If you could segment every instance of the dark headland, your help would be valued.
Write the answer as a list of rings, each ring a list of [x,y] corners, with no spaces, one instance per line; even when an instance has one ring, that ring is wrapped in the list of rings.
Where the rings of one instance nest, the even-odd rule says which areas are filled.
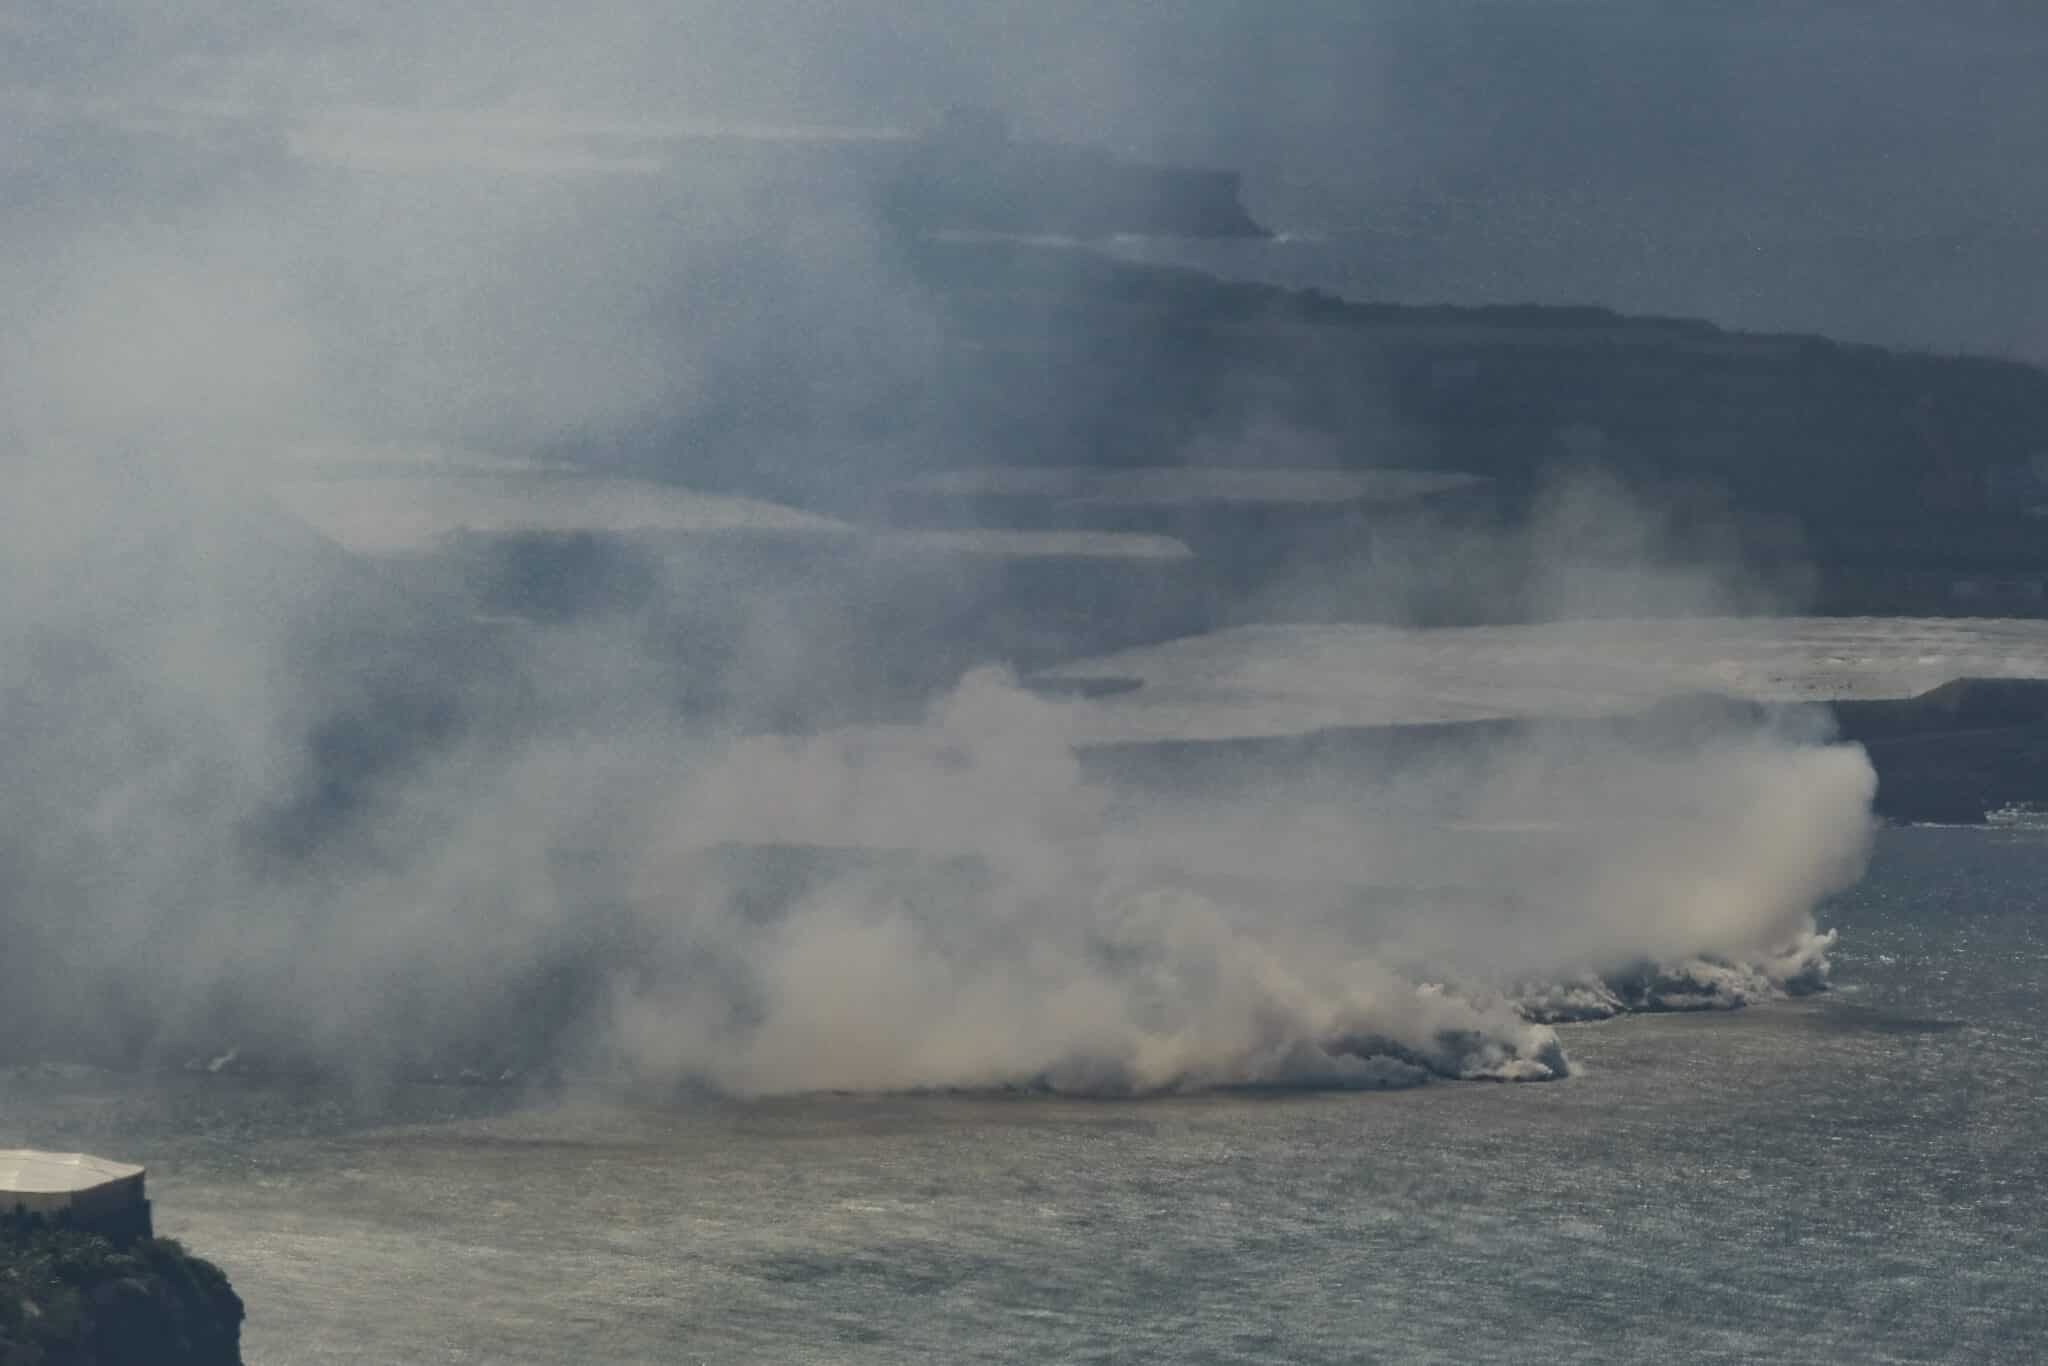
[[[148,1237],[120,1240],[36,1217],[0,1214],[0,1362],[7,1366],[239,1366],[243,1304],[218,1267],[189,1253],[175,1240]]]

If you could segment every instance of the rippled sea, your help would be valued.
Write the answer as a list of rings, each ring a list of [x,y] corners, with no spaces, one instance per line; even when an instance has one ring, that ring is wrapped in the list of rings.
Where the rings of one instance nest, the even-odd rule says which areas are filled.
[[[1649,1358],[1664,1362],[2038,1362],[2048,1349],[2048,833],[1910,828],[1884,832],[1869,879],[1823,915],[1842,934],[1833,995],[1726,1015],[1642,1017],[1561,1030],[1579,1075],[1546,1085],[1441,1084],[1398,1093],[1217,1095],[1135,1102],[834,1096],[752,1103],[549,1096],[423,1085],[378,1094],[241,1079],[18,1075],[0,1081],[0,1143],[87,1148],[149,1163],[160,1229],[224,1265],[250,1306],[245,1351],[251,1363],[606,1362],[1521,1362]]]

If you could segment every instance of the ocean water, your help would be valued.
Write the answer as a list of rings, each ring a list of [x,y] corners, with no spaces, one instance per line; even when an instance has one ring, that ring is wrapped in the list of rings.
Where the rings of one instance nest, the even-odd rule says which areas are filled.
[[[1045,1098],[824,1096],[745,1103],[416,1086],[377,1093],[221,1077],[132,1078],[64,1073],[0,1077],[0,1142],[85,1147],[149,1163],[160,1229],[224,1265],[247,1300],[250,1362],[1517,1362],[1650,1357],[1662,1362],[2035,1362],[2048,1355],[2048,832],[1920,828],[1884,831],[1868,879],[1822,915],[1840,933],[1834,994],[1720,1015],[1638,1017],[1561,1029],[1578,1074],[1540,1085],[1437,1084],[1403,1092],[1220,1094],[1126,1102]]]
[[[1912,697],[1959,678],[2048,678],[2048,621],[2014,619],[1789,617],[1594,620],[1526,625],[1418,629],[1362,624],[1261,625],[1226,629],[1062,665],[1043,676],[1055,680],[1131,681],[1143,686],[1081,698],[1074,706],[1073,732],[1084,743],[1106,743],[1300,734],[1320,727],[1421,725],[1507,717],[1562,718],[1621,714],[1645,709],[1680,692],[1716,693],[1781,703]]]

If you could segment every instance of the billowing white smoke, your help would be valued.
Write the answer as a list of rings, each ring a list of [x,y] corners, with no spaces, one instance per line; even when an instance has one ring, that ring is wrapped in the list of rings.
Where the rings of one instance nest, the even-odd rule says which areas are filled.
[[[235,638],[197,612],[168,635],[127,620],[83,640],[52,633],[14,666],[10,733],[25,781],[9,800],[14,944],[51,984],[68,974],[105,992],[129,1039],[212,1049],[256,1038],[330,1059],[430,1063],[455,1051],[520,1065],[574,1040],[570,1056],[745,1092],[822,1088],[1024,1086],[1113,1093],[1218,1085],[1382,1085],[1428,1077],[1543,1078],[1566,1070],[1546,1020],[1741,1001],[1824,976],[1812,908],[1859,873],[1873,776],[1861,751],[1735,722],[1683,737],[1541,730],[1450,758],[1291,792],[1283,776],[1169,801],[1089,780],[1066,737],[1065,712],[992,671],[973,672],[918,725],[798,736],[693,736],[663,714],[636,667],[612,668],[609,694],[526,735],[460,744],[371,788],[360,833],[306,865],[265,861],[266,829],[306,774],[278,734],[294,709],[261,685],[274,654],[213,654]],[[624,886],[595,896],[561,884],[558,857],[581,849],[626,872]],[[557,642],[569,661],[631,657],[631,642],[603,634]],[[520,1034],[524,1001],[553,1011],[558,1034]],[[528,677],[559,671],[564,661],[538,649],[516,661]],[[77,1009],[74,992],[52,990],[44,1013]]]
[[[986,670],[969,676],[923,727],[803,740],[744,740],[690,786],[636,897],[682,964],[711,952],[730,967],[712,986],[688,972],[659,973],[620,1000],[621,1042],[640,1064],[741,1090],[1016,1085],[1122,1092],[1224,1084],[1383,1085],[1427,1076],[1541,1079],[1566,1071],[1554,1034],[1530,1018],[1576,1018],[1629,1008],[1740,1004],[1822,973],[1811,910],[1861,870],[1872,776],[1861,751],[1754,732],[1680,747],[1613,740],[1564,748],[1543,739],[1491,751],[1460,773],[1409,774],[1347,790],[1348,810],[1276,794],[1231,816],[1205,804],[1119,806],[1084,780],[1062,736],[1061,710]],[[714,854],[730,841],[915,851],[908,871],[860,868],[812,886],[776,915],[749,918]],[[1551,819],[1535,830],[1490,823],[1539,795]],[[1377,883],[1432,890],[1388,908],[1355,905]],[[1432,814],[1419,821],[1412,799],[1425,788]]]
[[[1550,1021],[1639,1009],[1735,1004],[1825,976],[1812,908],[1861,870],[1873,778],[1862,752],[1771,725],[1729,720],[1646,730],[1544,728],[1414,764],[1294,785],[1284,773],[1168,798],[1089,776],[1068,738],[1068,711],[991,670],[972,672],[918,724],[791,736],[698,734],[676,721],[629,632],[597,628],[515,638],[505,663],[546,706],[510,730],[442,743],[324,806],[352,815],[354,833],[295,857],[289,837],[296,793],[331,781],[295,738],[323,710],[389,706],[389,699],[328,695],[287,648],[297,631],[331,632],[345,590],[314,572],[286,593],[143,516],[101,525],[174,543],[140,575],[80,545],[45,561],[47,595],[12,594],[22,649],[8,661],[8,738],[21,779],[7,799],[11,1011],[45,1027],[36,1044],[177,1060],[226,1052],[362,1066],[523,1068],[549,1059],[749,1093],[831,1088],[1024,1087],[1121,1094],[1221,1085],[1394,1085],[1431,1077],[1542,1079],[1568,1070]],[[278,564],[226,516],[208,526],[254,564]],[[561,869],[579,851],[610,870],[581,887]],[[433,679],[432,649],[400,670],[408,687]],[[474,677],[458,674],[458,698],[488,712]],[[798,668],[803,648],[784,639],[774,656]]]
[[[307,441],[374,449],[393,437],[504,442],[517,452],[675,428],[795,466],[873,408],[939,383],[931,317],[864,229],[764,232],[788,207],[748,171],[636,218],[637,194],[441,176],[359,181],[318,167],[245,164],[224,152],[213,187],[174,183],[140,209],[110,185],[42,218],[10,203],[20,249],[1,266],[0,553],[0,1048],[162,1061],[226,1053],[380,1067],[598,1062],[750,1092],[826,1087],[1042,1086],[1091,1091],[1558,1076],[1566,1065],[1543,1015],[1736,997],[1812,976],[1812,906],[1859,868],[1872,778],[1860,753],[1741,724],[1683,737],[1546,733],[1304,794],[1278,779],[1168,800],[1086,776],[1060,708],[976,671],[915,727],[788,737],[724,736],[686,722],[647,621],[530,629],[477,620],[444,567],[362,561],[315,537],[263,500],[282,450]],[[818,613],[766,594],[718,682],[739,700],[832,676]],[[742,568],[673,596],[744,594]]]
[[[1575,897],[1584,914],[1566,920],[1551,945],[1552,957],[1529,965],[1556,980],[1600,981],[1615,1007],[1678,1009],[1742,1004],[1779,990],[1806,991],[1825,985],[1830,935],[1816,931],[1813,907],[1860,877],[1870,837],[1875,775],[1859,746],[1788,744],[1774,736],[1724,738],[1674,761],[1671,756],[1633,757],[1603,787],[1594,810],[1574,813],[1579,821],[1603,824],[1597,838],[1585,823],[1576,832],[1578,871],[1566,874],[1561,895]]]
[[[1077,902],[1055,923],[995,930],[1003,950],[957,941],[957,927],[927,929],[902,907],[826,897],[797,911],[755,946],[761,1016],[736,1033],[700,1037],[659,1000],[637,995],[626,1007],[627,1038],[639,1057],[745,1092],[815,1089],[1021,1086],[1115,1094],[1222,1085],[1392,1086],[1429,1078],[1543,1079],[1565,1073],[1552,1031],[1499,1006],[1487,1008],[1396,980],[1368,960],[1326,961],[1287,953],[1231,924],[1220,908],[1187,893],[1152,892],[1109,902]]]
[[[1813,907],[1860,876],[1869,838],[1875,775],[1861,749],[1783,733],[1766,724],[1729,720],[1701,734],[1671,736],[1608,728],[1538,727],[1522,738],[1490,745],[1468,768],[1404,776],[1396,785],[1439,784],[1434,829],[1396,826],[1397,840],[1380,833],[1382,876],[1405,885],[1456,885],[1400,932],[1404,953],[1499,980],[1626,976],[1638,968],[1675,968],[1691,961],[1777,965],[1768,975],[1781,982],[1802,975],[1782,962],[1814,934]]]
[[[649,867],[636,899],[685,963],[713,944],[733,969],[708,1002],[702,977],[664,973],[622,1000],[623,1041],[637,1060],[746,1091],[839,1087],[1036,1086],[1089,1091],[1142,1091],[1223,1084],[1385,1084],[1427,1076],[1522,1078],[1563,1074],[1555,1037],[1501,1005],[1486,1008],[1393,977],[1361,950],[1335,956],[1282,914],[1255,920],[1118,863],[1101,794],[1085,784],[1061,734],[1059,708],[1026,694],[996,671],[977,671],[936,708],[927,726],[851,737],[743,741],[683,793],[665,859]],[[913,851],[906,876],[868,870],[826,880],[782,912],[749,921],[730,886],[711,873],[721,841]]]

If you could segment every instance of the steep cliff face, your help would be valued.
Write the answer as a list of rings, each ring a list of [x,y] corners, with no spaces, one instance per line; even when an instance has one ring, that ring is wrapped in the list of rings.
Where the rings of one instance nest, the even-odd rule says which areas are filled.
[[[187,1252],[173,1239],[143,1239],[121,1247],[99,1236],[51,1226],[35,1218],[0,1218],[0,1366],[239,1366],[243,1304],[218,1267]]]

